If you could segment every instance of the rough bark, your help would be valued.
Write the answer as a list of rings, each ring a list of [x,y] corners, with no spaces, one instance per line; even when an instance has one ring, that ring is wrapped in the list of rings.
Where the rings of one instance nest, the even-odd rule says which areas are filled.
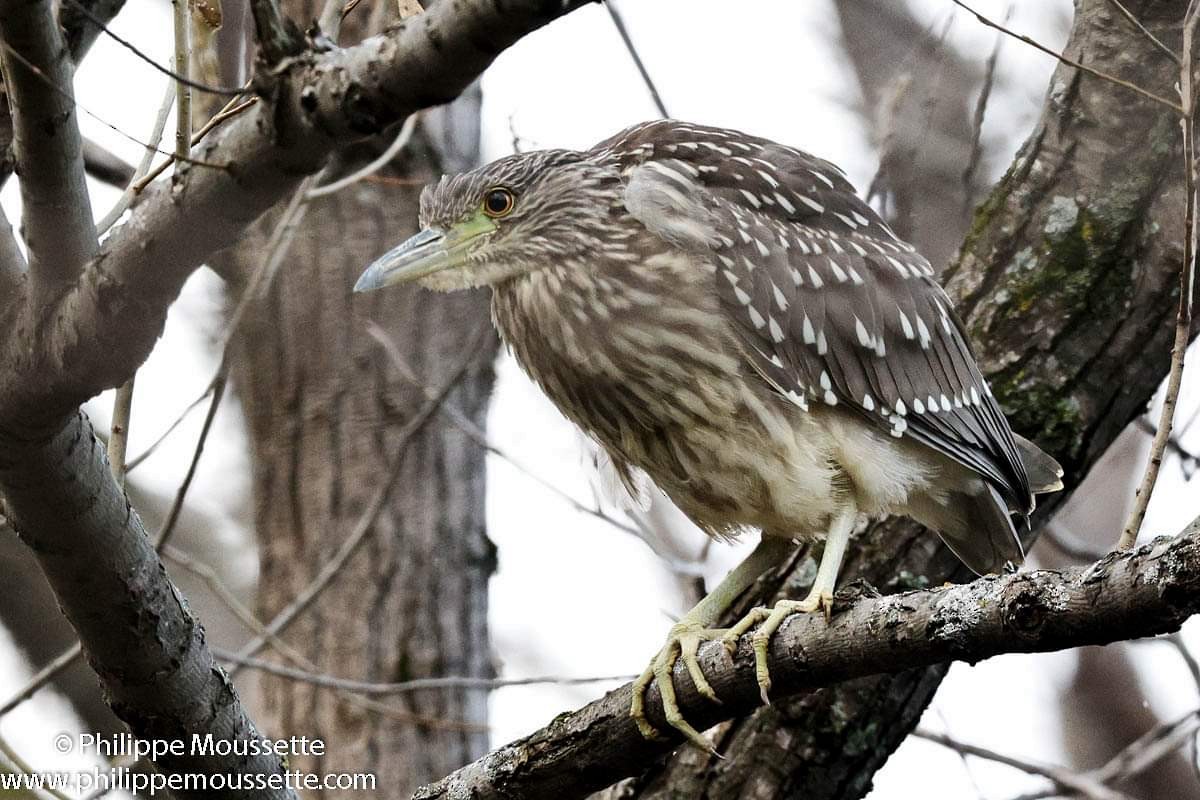
[[[495,352],[486,294],[437,295],[416,289],[353,296],[350,289],[367,263],[415,231],[418,193],[449,157],[449,169],[462,169],[478,157],[478,92],[425,115],[416,141],[375,181],[366,181],[313,203],[289,251],[286,265],[267,296],[254,303],[236,341],[235,383],[249,423],[256,522],[261,564],[258,607],[264,620],[286,607],[335,551],[388,471],[398,434],[427,399],[421,388],[405,382],[365,326],[373,320],[390,334],[412,368],[429,388],[441,387],[465,356],[473,365],[447,400],[483,428]],[[495,566],[494,548],[484,531],[484,451],[441,417],[434,417],[406,447],[398,484],[370,538],[308,613],[291,626],[283,637],[325,673],[388,682],[445,675],[494,676],[487,626],[487,582]],[[394,713],[303,683],[267,676],[260,683],[264,726],[321,738],[328,746],[324,759],[293,763],[316,772],[351,771],[375,774],[379,799],[407,797],[417,788],[486,752],[487,694],[478,690],[430,691],[388,702]],[[378,155],[374,143],[351,149],[338,158],[338,168],[348,172]],[[235,272],[245,275],[266,257],[260,245],[247,244],[237,249]],[[296,21],[319,15],[321,3],[291,2],[284,9]],[[341,40],[361,39],[367,16],[351,15]],[[439,147],[431,147],[428,121],[438,117]],[[488,344],[474,353],[467,352],[486,327]],[[319,797],[356,796],[354,792],[325,792]],[[451,139],[458,145],[449,154],[440,144]]]
[[[1174,631],[1200,607],[1200,523],[1199,519],[1177,538],[1161,538],[1138,550],[1114,554],[1088,567],[1060,572],[1042,571],[983,577],[968,584],[858,599],[827,622],[819,615],[792,615],[772,640],[768,656],[774,694],[784,697],[869,675],[935,665],[951,659],[973,662],[1004,652],[1041,652],[1088,644],[1099,644]],[[678,744],[682,737],[674,731],[662,742],[644,740],[628,713],[631,683],[575,712],[561,716],[541,731],[500,749],[415,796],[419,800],[536,797],[575,798],[646,765]],[[700,728],[745,712],[760,704],[751,640],[746,633],[731,660],[719,642],[702,648],[699,663],[722,704],[704,701],[680,663],[674,674],[680,710]],[[760,790],[738,783],[707,791],[710,797],[758,797]],[[659,730],[668,731],[656,685],[648,694],[647,713]],[[693,797],[686,788],[671,784],[672,797]],[[835,726],[822,732],[840,735]],[[920,669],[908,674],[919,680]],[[810,768],[822,773],[819,762]]]
[[[248,740],[258,736],[225,673],[217,667],[204,641],[204,631],[166,575],[140,519],[112,479],[108,459],[81,411],[51,438],[28,441],[9,436],[0,437],[0,484],[4,489],[7,516],[34,555],[85,648],[85,655],[104,687],[108,704],[137,736],[146,739],[190,742],[193,734],[210,734],[223,741]],[[279,756],[195,755],[189,750],[182,755],[167,755],[156,763],[167,774],[239,774],[281,778],[284,766]],[[275,789],[177,792],[179,798],[295,798],[282,784]]]

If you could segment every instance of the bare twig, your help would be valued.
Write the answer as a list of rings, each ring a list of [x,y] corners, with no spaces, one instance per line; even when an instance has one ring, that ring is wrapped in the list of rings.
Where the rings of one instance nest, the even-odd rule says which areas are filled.
[[[1110,4],[1163,54],[1175,63],[1180,65],[1180,57],[1145,27],[1129,9],[1119,0],[1109,0]]]
[[[973,756],[1009,766],[1027,773],[1050,779],[1057,788],[1066,792],[1077,793],[1090,800],[1130,800],[1128,796],[1111,789],[1093,778],[1058,765],[1018,758],[992,750],[963,742],[947,735],[918,728],[911,733],[915,737],[941,745],[961,754]]]
[[[1023,42],[1069,66],[1093,76],[1130,90],[1148,99],[1166,106],[1178,112],[1183,112],[1179,104],[1130,82],[1087,66],[1063,55],[1027,36],[1016,33],[1004,26],[989,19],[965,4],[962,0],[949,0],[954,4],[971,14],[982,24],[995,29],[1006,35]]]
[[[11,765],[17,772],[27,775],[33,775],[34,771],[30,765],[26,763],[4,738],[0,736],[0,753]],[[49,797],[55,800],[73,800],[50,785],[40,784],[37,789],[31,787],[27,790],[39,797]],[[16,793],[20,796],[20,790]]]
[[[0,45],[7,55],[29,68],[35,76],[55,93],[68,100],[73,107],[78,109],[123,138],[143,148],[152,146],[138,139],[81,104],[72,93],[44,72],[38,69],[22,55],[1,39]],[[221,171],[227,171],[229,165],[187,157],[182,159],[188,163]],[[177,155],[154,148],[156,153],[178,159]]]
[[[139,59],[164,75],[172,78],[174,82],[205,93],[233,97],[242,94],[243,90],[237,87],[229,87],[211,86],[192,80],[186,70],[179,69],[178,57],[176,60],[176,71],[171,70],[155,61],[129,41],[114,32],[97,16],[78,0],[63,0],[67,4],[74,7],[75,11],[117,43],[132,53]]]
[[[608,0],[604,4],[617,31],[633,61],[644,83],[659,114],[663,118],[670,118],[669,114],[655,84],[630,36],[622,16],[613,0]]]
[[[186,168],[186,159],[190,151],[192,134],[191,113],[191,97],[189,75],[191,60],[191,17],[188,0],[172,0],[174,31],[174,51],[176,82],[176,140],[175,145],[176,167],[176,175],[180,175],[180,170]]]
[[[974,203],[973,181],[982,155],[982,130],[987,107],[994,82],[997,64],[1004,36],[997,34],[996,40],[985,66],[984,77],[975,106],[973,114],[969,154],[962,176],[963,194],[963,214],[969,216]],[[1013,6],[1010,4],[1005,15],[1005,24],[1011,16]]]
[[[637,677],[633,675],[599,676],[574,678],[551,676],[520,678],[483,678],[454,676],[435,678],[424,678],[392,683],[381,683],[346,679],[319,673],[291,668],[272,662],[256,658],[250,658],[219,648],[213,648],[218,658],[243,667],[269,673],[277,676],[326,688],[336,689],[367,696],[390,696],[427,690],[460,689],[489,691],[507,687],[550,684],[568,686],[617,681],[625,682]]]
[[[1173,647],[1177,652],[1187,668],[1198,691],[1200,691],[1200,663],[1188,647],[1179,633],[1175,632],[1163,638],[1163,640]]]
[[[21,175],[20,188],[23,210],[23,232],[29,253],[30,299],[39,308],[59,295],[95,253],[98,245],[86,183],[81,141],[71,96],[42,90],[42,80],[61,86],[71,86],[75,69],[63,43],[49,1],[33,2],[0,4],[0,34],[2,38],[5,82],[13,114],[13,148]]]
[[[25,685],[0,707],[0,719],[32,697],[38,691],[52,681],[81,655],[82,651],[80,644],[76,643],[54,659],[30,679]]]
[[[183,420],[207,398],[213,389],[213,381],[210,380],[203,392],[188,405],[184,409],[157,439],[141,453],[129,461],[126,468],[127,473],[137,467],[153,454],[170,435],[182,424]]]
[[[184,503],[188,491],[194,479],[200,458],[224,393],[226,382],[226,367],[224,361],[211,383],[211,397],[209,407],[185,476],[177,490],[169,511],[155,539],[155,548],[161,552],[173,533]]]
[[[349,175],[324,185],[318,185],[308,191],[305,196],[306,201],[332,194],[365,179],[387,166],[403,149],[411,139],[415,129],[419,114],[413,114],[406,118],[394,140],[382,154],[365,166]]]
[[[1185,424],[1173,426],[1173,432],[1168,440],[1167,449],[1175,454],[1180,460],[1180,467],[1185,479],[1190,481],[1200,464],[1200,455],[1189,450],[1183,446],[1180,438],[1187,430],[1191,423],[1200,417],[1200,405]],[[1141,415],[1136,420],[1137,427],[1152,437],[1157,433],[1157,426],[1145,416]]]
[[[107,446],[108,457],[114,476],[120,486],[125,486],[126,466],[126,454],[136,374],[116,390],[109,438]]]
[[[1193,49],[1197,23],[1200,19],[1193,0],[1184,19],[1180,80],[1179,84],[1182,108],[1182,120],[1185,206],[1184,219],[1184,259],[1180,269],[1180,291],[1171,361],[1161,413],[1143,477],[1135,496],[1134,506],[1117,544],[1117,549],[1128,549],[1135,543],[1155,488],[1166,448],[1171,436],[1175,411],[1181,386],[1185,359],[1190,337],[1197,234],[1196,228],[1195,121],[1195,86],[1193,74]]]
[[[243,112],[258,102],[257,96],[240,101],[236,98],[230,101],[215,115],[193,135],[191,145],[195,146],[214,128],[222,122]],[[177,156],[173,153],[165,153],[169,158],[154,168],[143,177],[132,185],[133,191],[139,193],[144,190],[146,186],[154,180],[169,166],[175,162]]]
[[[137,193],[135,189],[138,183],[150,170],[154,156],[158,151],[175,96],[175,82],[168,82],[163,99],[156,115],[154,125],[148,142],[150,146],[146,148],[133,176],[119,198],[101,220],[96,223],[97,232],[101,235],[108,231],[130,206]]]

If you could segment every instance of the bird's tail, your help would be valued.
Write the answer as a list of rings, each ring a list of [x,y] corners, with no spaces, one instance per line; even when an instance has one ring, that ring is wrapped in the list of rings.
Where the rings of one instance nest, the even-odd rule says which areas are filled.
[[[1014,432],[1013,435],[1024,464],[1032,493],[1039,494],[1056,492],[1065,488],[1062,482],[1063,470],[1056,460],[1039,448],[1036,444]]]

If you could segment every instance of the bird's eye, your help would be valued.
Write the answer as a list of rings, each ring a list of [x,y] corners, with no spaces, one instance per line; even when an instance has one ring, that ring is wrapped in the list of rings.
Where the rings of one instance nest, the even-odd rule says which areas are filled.
[[[514,210],[515,198],[512,192],[505,188],[499,187],[489,190],[485,195],[483,205],[484,213],[493,218],[498,218],[506,216]]]

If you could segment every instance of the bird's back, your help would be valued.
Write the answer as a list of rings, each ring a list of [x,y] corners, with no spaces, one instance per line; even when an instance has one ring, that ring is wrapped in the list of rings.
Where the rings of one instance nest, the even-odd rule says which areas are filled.
[[[535,272],[496,290],[495,319],[524,364],[566,414],[598,438],[619,464],[643,467],[679,503],[681,491],[716,493],[713,505],[750,508],[764,500],[736,494],[788,489],[772,485],[771,470],[790,469],[821,473],[823,457],[832,458],[834,472],[844,462],[893,455],[894,472],[930,473],[929,484],[890,509],[904,511],[937,528],[968,565],[985,572],[1022,557],[1009,512],[1024,517],[1033,510],[1033,493],[1022,450],[1040,453],[1015,438],[975,361],[965,333],[928,261],[902,240],[860,199],[836,166],[791,148],[733,131],[663,120],[630,128],[583,154],[623,187],[622,202],[613,207],[631,233],[610,252]],[[757,470],[759,480],[706,482],[706,462],[738,461],[741,468]],[[773,446],[778,450],[751,467],[748,456],[731,459],[730,452]],[[860,442],[829,457],[839,430]],[[1039,473],[1058,467],[1041,454]],[[800,437],[802,456],[785,440]],[[831,496],[842,490],[833,479],[825,490]],[[744,524],[762,524],[744,511]]]

